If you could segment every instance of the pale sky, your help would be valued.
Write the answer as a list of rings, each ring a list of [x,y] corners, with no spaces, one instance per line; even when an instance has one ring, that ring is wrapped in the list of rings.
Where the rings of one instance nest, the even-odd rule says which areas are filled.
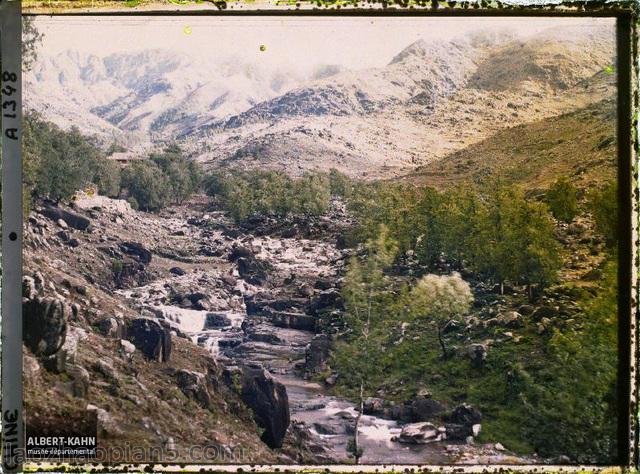
[[[36,20],[37,28],[45,34],[40,54],[47,55],[71,49],[103,56],[117,52],[131,52],[144,49],[158,48],[222,58],[234,57],[253,62],[283,63],[311,66],[322,64],[338,64],[354,69],[382,66],[407,45],[420,38],[447,40],[473,30],[486,29],[496,31],[511,29],[526,37],[550,27],[579,25],[592,26],[607,24],[613,28],[614,20],[606,18],[470,18],[434,18],[320,17],[132,17],[41,17]],[[260,51],[260,45],[266,45],[266,51]]]

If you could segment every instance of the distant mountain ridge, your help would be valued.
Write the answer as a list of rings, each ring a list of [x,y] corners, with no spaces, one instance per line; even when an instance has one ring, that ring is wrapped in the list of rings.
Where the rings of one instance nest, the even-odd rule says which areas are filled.
[[[332,65],[321,66],[306,77],[235,61],[204,64],[186,56],[159,50],[117,54],[101,58],[70,52],[42,60],[28,77],[26,104],[62,126],[81,125],[83,130],[139,149],[177,140],[191,156],[209,166],[262,167],[284,169],[295,175],[307,170],[336,168],[358,177],[396,176],[487,138],[500,129],[576,110],[613,96],[616,82],[602,75],[614,62],[614,27],[549,29],[525,41],[507,32],[477,33],[449,41],[416,41],[397,53],[386,66],[355,71]]]

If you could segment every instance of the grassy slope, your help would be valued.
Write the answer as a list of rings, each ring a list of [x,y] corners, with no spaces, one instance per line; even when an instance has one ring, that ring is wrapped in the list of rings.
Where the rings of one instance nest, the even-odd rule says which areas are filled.
[[[528,189],[545,189],[559,176],[566,175],[580,188],[587,188],[615,177],[615,128],[616,116],[615,101],[608,99],[579,110],[548,119],[513,127],[499,132],[489,138],[434,163],[417,169],[404,178],[420,184],[426,184],[441,188],[454,184],[469,182],[482,183],[492,179],[500,179],[508,183],[524,183]]]

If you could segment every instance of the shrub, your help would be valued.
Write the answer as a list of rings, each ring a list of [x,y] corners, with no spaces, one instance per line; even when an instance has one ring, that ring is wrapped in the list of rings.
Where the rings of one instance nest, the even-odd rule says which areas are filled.
[[[607,244],[611,248],[615,247],[618,237],[618,208],[617,183],[613,181],[599,190],[593,191],[589,196],[589,207],[595,220],[597,231],[604,237]]]
[[[568,223],[572,221],[578,213],[577,189],[571,184],[567,178],[561,177],[551,186],[546,195],[546,202],[555,218]]]

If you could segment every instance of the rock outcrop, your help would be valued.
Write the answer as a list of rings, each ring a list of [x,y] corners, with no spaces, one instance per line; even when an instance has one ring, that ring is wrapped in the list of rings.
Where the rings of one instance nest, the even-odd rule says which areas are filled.
[[[170,331],[155,320],[147,318],[138,318],[129,322],[126,332],[128,340],[132,342],[143,354],[147,359],[163,362],[169,361],[172,347]]]
[[[251,364],[236,368],[227,368],[225,372],[228,380],[234,388],[239,389],[242,400],[252,410],[256,423],[265,430],[261,438],[270,448],[280,448],[290,423],[289,403],[286,388],[281,383],[277,381],[259,364]]]

